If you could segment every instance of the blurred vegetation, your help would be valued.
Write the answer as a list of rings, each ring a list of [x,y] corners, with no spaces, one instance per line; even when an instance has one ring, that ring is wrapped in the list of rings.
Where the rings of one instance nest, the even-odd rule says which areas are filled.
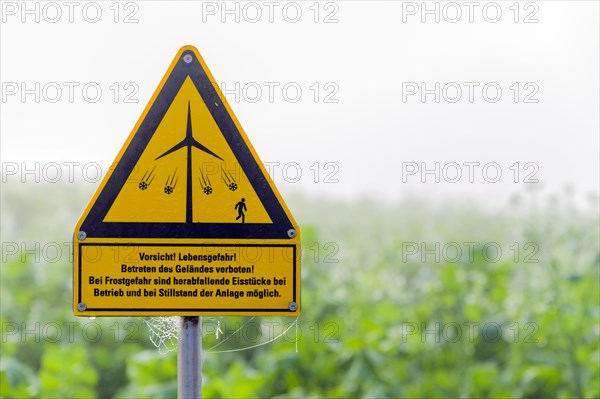
[[[571,192],[552,197],[533,192],[517,197],[502,209],[484,210],[472,204],[431,205],[419,200],[407,200],[393,207],[364,200],[352,204],[294,197],[287,201],[302,226],[302,316],[298,318],[238,317],[204,318],[203,394],[211,398],[289,397],[498,398],[600,398],[600,224],[597,195],[576,206]],[[73,225],[91,194],[86,187],[51,185],[2,190],[1,345],[0,398],[162,398],[177,397],[176,352],[153,346],[146,322],[139,318],[75,318],[72,314],[72,279],[69,243]]]

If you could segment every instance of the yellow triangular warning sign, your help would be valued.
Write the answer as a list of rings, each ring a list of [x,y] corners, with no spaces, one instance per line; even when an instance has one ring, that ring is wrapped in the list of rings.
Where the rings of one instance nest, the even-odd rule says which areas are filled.
[[[300,243],[299,228],[285,204],[199,53],[194,47],[186,46],[180,50],[117,157],[114,166],[104,179],[75,227],[73,243],[73,313],[79,316],[283,315],[300,315]]]
[[[209,238],[286,238],[289,231],[297,228],[290,213],[197,50],[190,45],[181,49],[115,162],[114,170],[102,183],[90,206],[81,219],[81,230],[94,237],[135,237],[158,238],[170,237]]]

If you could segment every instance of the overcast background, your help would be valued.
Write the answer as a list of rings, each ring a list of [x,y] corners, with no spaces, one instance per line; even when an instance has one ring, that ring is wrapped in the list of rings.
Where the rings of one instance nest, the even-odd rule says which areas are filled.
[[[228,90],[227,99],[282,193],[298,192],[347,199],[367,196],[388,201],[416,195],[432,199],[456,199],[498,204],[531,186],[555,193],[569,186],[582,196],[599,191],[599,5],[598,1],[474,2],[426,2],[427,14],[422,2],[378,1],[287,2],[202,2],[198,1],[74,2],[3,2],[0,47],[2,93],[0,114],[3,182],[66,181],[70,179],[97,187],[97,168],[107,171],[180,46],[196,45],[217,81]],[[439,175],[422,173],[424,168],[435,169],[437,162]]]

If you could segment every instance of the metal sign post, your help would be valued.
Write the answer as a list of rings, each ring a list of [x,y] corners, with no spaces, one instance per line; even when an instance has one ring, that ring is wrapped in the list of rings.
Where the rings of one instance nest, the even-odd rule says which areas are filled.
[[[202,351],[201,335],[202,331],[201,321],[201,317],[195,316],[184,316],[180,318],[180,327],[181,334],[178,346],[179,351],[178,356],[178,398],[183,399],[198,399],[202,397],[201,355]]]

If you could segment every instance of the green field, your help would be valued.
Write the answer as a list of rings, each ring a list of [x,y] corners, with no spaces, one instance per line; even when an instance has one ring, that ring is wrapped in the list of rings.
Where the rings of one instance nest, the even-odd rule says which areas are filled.
[[[302,228],[302,314],[300,318],[240,317],[203,318],[203,394],[211,398],[321,397],[426,398],[600,398],[600,226],[597,195],[575,200],[576,194],[544,195],[534,191],[521,194],[501,208],[486,211],[472,203],[453,203],[437,206],[415,199],[388,206],[366,200],[348,203],[298,197],[287,200]],[[176,333],[171,319],[113,318],[75,318],[72,314],[72,282],[69,241],[75,221],[92,194],[89,186],[42,185],[3,185],[2,204],[1,328],[0,397],[5,398],[176,398]]]

